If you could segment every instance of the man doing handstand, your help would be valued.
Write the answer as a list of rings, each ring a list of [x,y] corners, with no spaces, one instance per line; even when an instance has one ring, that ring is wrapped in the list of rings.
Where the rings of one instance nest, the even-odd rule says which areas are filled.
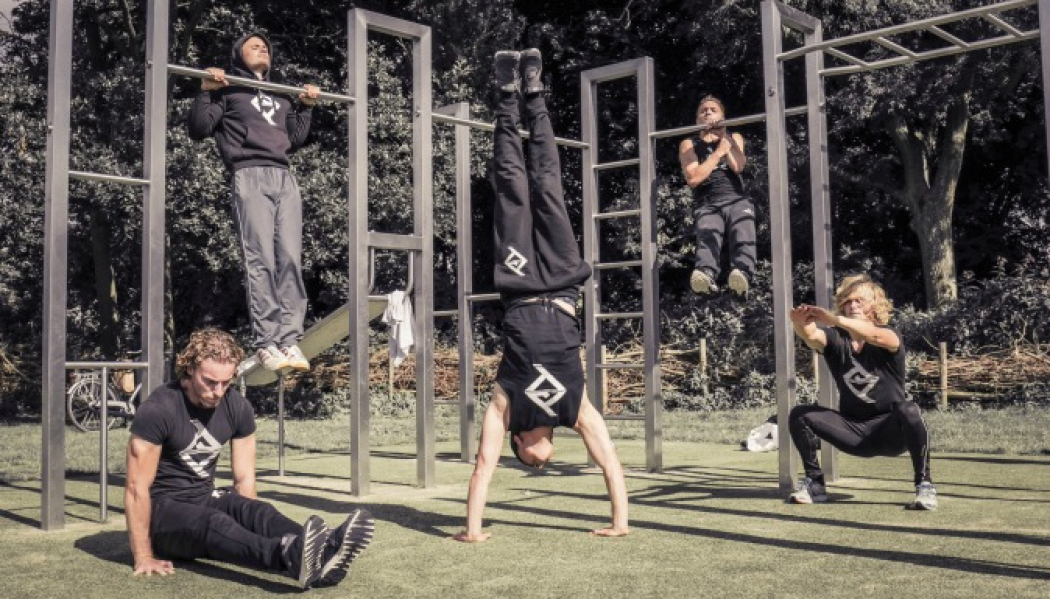
[[[495,234],[496,252],[495,285],[505,303],[504,348],[491,401],[484,416],[477,462],[469,484],[466,530],[455,535],[456,541],[483,542],[492,535],[481,530],[488,489],[500,455],[504,436],[510,430],[512,450],[522,463],[541,469],[552,457],[554,427],[570,427],[580,434],[594,462],[602,469],[612,508],[612,524],[592,533],[601,536],[622,536],[628,533],[627,498],[623,472],[603,417],[584,396],[584,378],[579,352],[580,336],[575,307],[580,285],[591,275],[591,267],[582,259],[570,225],[561,185],[560,162],[548,112],[542,92],[540,51],[532,49],[523,52],[501,51],[495,57],[497,83],[500,89],[494,137]],[[527,168],[518,127],[523,113],[529,130],[529,163]]]

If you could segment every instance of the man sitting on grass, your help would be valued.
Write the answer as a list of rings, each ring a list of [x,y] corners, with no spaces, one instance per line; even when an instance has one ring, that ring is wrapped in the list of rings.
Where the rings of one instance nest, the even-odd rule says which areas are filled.
[[[932,510],[937,508],[937,494],[930,475],[929,434],[920,409],[907,395],[905,388],[905,349],[899,334],[887,325],[893,307],[883,288],[866,275],[856,275],[844,278],[835,293],[835,314],[817,306],[802,305],[791,310],[791,320],[795,332],[808,346],[822,354],[838,388],[840,399],[840,411],[815,405],[798,405],[791,411],[789,422],[790,435],[801,456],[806,475],[789,499],[792,503],[807,504],[828,501],[824,480],[817,456],[821,439],[849,454],[863,457],[896,456],[908,450],[913,464],[916,495],[909,507],[913,509]]]
[[[135,575],[169,575],[175,571],[171,559],[207,558],[257,568],[287,573],[305,589],[317,583],[336,584],[345,578],[350,563],[366,548],[374,534],[374,522],[367,510],[354,510],[342,525],[330,531],[320,517],[312,516],[301,526],[255,496],[255,422],[252,406],[230,385],[244,352],[229,334],[210,328],[193,333],[185,350],[176,357],[177,380],[154,390],[142,405],[133,422],[127,450],[126,517]],[[217,490],[213,481],[220,452],[228,440],[231,447],[233,486]]]
[[[569,221],[562,190],[559,156],[540,80],[541,58],[538,49],[500,52],[494,58],[500,96],[494,136],[495,231],[497,251],[495,282],[505,304],[504,347],[491,402],[484,415],[477,463],[470,481],[467,504],[467,529],[454,536],[457,541],[483,542],[492,535],[482,532],[482,516],[489,486],[499,458],[504,437],[509,429],[512,449],[521,462],[540,469],[552,456],[554,427],[571,427],[580,434],[593,460],[603,471],[612,506],[612,525],[593,532],[600,536],[622,536],[628,533],[627,498],[623,472],[602,415],[584,396],[584,380],[579,352],[580,334],[575,312],[579,285],[591,275],[590,266],[582,260]],[[528,125],[530,160],[527,168],[518,127],[523,113]]]

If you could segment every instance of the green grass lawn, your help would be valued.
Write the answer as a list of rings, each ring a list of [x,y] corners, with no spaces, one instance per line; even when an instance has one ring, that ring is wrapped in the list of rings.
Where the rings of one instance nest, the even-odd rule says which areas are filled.
[[[608,522],[609,508],[600,473],[587,469],[582,444],[572,435],[560,435],[555,463],[542,474],[523,469],[506,459],[495,475],[485,522],[494,539],[481,545],[462,545],[447,538],[464,525],[466,484],[473,466],[459,461],[453,416],[441,415],[435,488],[416,489],[412,419],[373,421],[372,494],[351,499],[345,422],[290,422],[286,476],[276,477],[275,423],[260,421],[260,495],[298,521],[315,512],[334,522],[355,505],[367,506],[377,517],[377,537],[340,587],[309,591],[313,596],[407,597],[1046,597],[1050,592],[1050,461],[1045,412],[1012,415],[930,414],[931,426],[945,438],[967,438],[965,427],[1013,426],[1027,432],[1020,421],[1042,423],[1042,445],[998,431],[1000,439],[968,441],[967,452],[934,446],[933,469],[942,504],[936,513],[902,509],[912,496],[908,458],[840,459],[841,480],[829,486],[832,503],[814,506],[785,505],[777,485],[777,454],[753,454],[734,445],[761,414],[668,415],[663,473],[644,472],[645,448],[636,423],[617,423],[619,451],[628,471],[632,534],[620,539],[594,539],[587,532]],[[29,468],[40,448],[39,426],[0,427],[0,451],[5,482],[0,485],[0,594],[4,597],[235,597],[279,595],[298,592],[289,578],[206,561],[179,564],[171,578],[133,579],[123,524],[121,474],[111,476],[109,522],[98,524],[97,436],[70,432],[65,529],[49,532],[39,531],[40,485]],[[122,470],[124,430],[113,431],[112,471]],[[1023,454],[1007,448],[1028,447]]]

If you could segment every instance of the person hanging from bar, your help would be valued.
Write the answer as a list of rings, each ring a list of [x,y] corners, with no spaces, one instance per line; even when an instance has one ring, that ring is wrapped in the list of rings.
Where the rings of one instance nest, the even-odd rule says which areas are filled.
[[[788,499],[790,503],[807,504],[827,501],[828,497],[817,454],[822,439],[847,454],[864,457],[897,456],[907,451],[910,455],[914,472],[915,497],[909,505],[910,509],[933,510],[939,505],[930,472],[929,432],[918,405],[909,398],[905,386],[905,348],[898,332],[887,326],[893,307],[883,288],[864,274],[844,277],[834,295],[836,312],[804,304],[793,309],[790,318],[796,335],[811,348],[822,354],[839,392],[840,410],[814,405],[800,405],[793,408],[789,417],[790,435],[801,457],[805,476]]]
[[[255,421],[252,405],[230,385],[244,352],[230,334],[212,328],[193,332],[184,350],[176,358],[177,379],[153,391],[132,422],[127,450],[127,478],[125,486],[125,511],[134,575],[173,574],[173,560],[209,559],[288,574],[302,587],[337,584],[345,578],[350,565],[374,537],[374,520],[367,510],[355,508],[341,526],[330,530],[316,514],[301,526],[255,496]],[[215,473],[223,446],[229,441],[231,450],[232,487],[216,488]]]
[[[287,369],[307,371],[311,366],[297,344],[303,333],[307,299],[301,264],[302,238],[302,201],[298,185],[289,170],[289,152],[305,143],[310,127],[312,110],[320,91],[315,85],[305,85],[297,107],[290,97],[229,83],[223,69],[209,67],[210,78],[204,79],[189,116],[189,137],[198,141],[213,136],[231,178],[233,207],[245,266],[245,280],[255,353],[239,370],[248,371],[259,363],[272,372]],[[241,37],[232,46],[230,74],[240,77],[270,81],[273,46],[263,34],[254,32]]]
[[[505,435],[509,429],[511,450],[522,464],[541,469],[552,458],[554,429],[560,425],[578,431],[592,459],[602,469],[611,504],[612,520],[609,526],[593,531],[596,536],[615,537],[629,533],[626,488],[622,469],[602,414],[585,398],[583,370],[579,352],[580,333],[576,310],[580,286],[591,274],[591,266],[583,261],[571,227],[563,196],[558,151],[543,94],[541,53],[535,49],[497,52],[494,59],[499,96],[494,137],[493,181],[496,195],[495,218],[496,265],[495,284],[507,311],[503,325],[504,348],[491,400],[484,415],[476,465],[469,483],[466,529],[453,536],[462,542],[482,542],[492,535],[482,530],[482,515]],[[523,115],[530,134],[527,166],[518,128]]]
[[[753,203],[744,190],[741,175],[747,163],[744,139],[739,133],[730,133],[721,123],[725,118],[724,106],[718,98],[707,96],[700,101],[697,112],[697,123],[706,127],[680,144],[679,157],[683,173],[696,201],[695,221],[697,246],[695,267],[690,278],[690,286],[695,293],[706,295],[717,291],[721,265],[723,245],[727,245],[728,257],[731,269],[727,277],[728,286],[739,296],[746,296],[754,272],[756,257],[755,211]]]

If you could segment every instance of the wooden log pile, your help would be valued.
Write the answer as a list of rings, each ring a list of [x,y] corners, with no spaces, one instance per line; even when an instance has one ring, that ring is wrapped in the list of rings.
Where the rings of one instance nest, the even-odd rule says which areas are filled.
[[[949,355],[946,361],[949,390],[964,394],[969,394],[979,397],[983,394],[996,395],[1018,390],[1027,384],[1041,381],[1050,383],[1050,345],[1038,345],[1030,344],[1011,348],[997,349],[971,354]],[[925,392],[939,392],[941,365],[940,358],[931,357],[920,362],[915,380],[919,385],[919,390]]]

